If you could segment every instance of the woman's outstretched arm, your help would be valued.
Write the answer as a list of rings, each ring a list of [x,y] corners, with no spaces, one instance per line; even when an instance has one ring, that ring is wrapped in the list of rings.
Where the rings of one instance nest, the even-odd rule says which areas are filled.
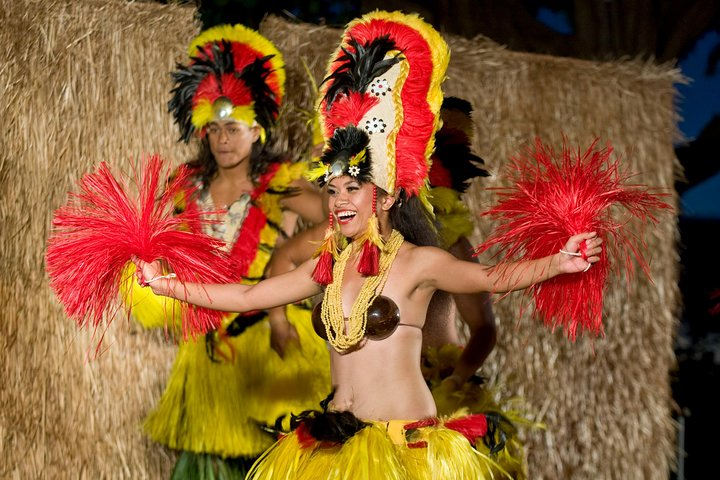
[[[538,259],[508,263],[495,268],[460,260],[439,249],[427,248],[419,248],[422,252],[416,252],[417,261],[422,271],[420,276],[428,286],[451,293],[462,293],[485,292],[500,293],[523,289],[561,274],[582,272],[600,260],[602,240],[593,231],[572,236],[562,250],[569,253],[558,253]],[[586,252],[587,260],[573,254],[578,252],[582,241],[586,242]]]
[[[307,261],[288,273],[264,280],[254,285],[182,283],[174,278],[155,278],[163,275],[159,262],[147,263],[135,258],[138,281],[142,285],[145,281],[155,294],[171,297],[199,306],[217,310],[233,312],[243,312],[266,309],[296,302],[320,293],[321,287],[312,280],[311,276],[315,260]]]

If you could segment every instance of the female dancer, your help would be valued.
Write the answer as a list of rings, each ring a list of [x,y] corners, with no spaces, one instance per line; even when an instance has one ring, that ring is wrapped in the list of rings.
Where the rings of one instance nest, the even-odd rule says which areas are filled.
[[[183,284],[163,276],[159,262],[147,263],[138,260],[138,279],[157,293],[218,310],[249,311],[288,304],[324,292],[323,300],[312,319],[317,333],[331,343],[330,363],[334,393],[323,412],[305,412],[296,419],[294,432],[278,441],[253,467],[249,478],[346,478],[349,471],[353,478],[490,478],[491,459],[472,447],[488,433],[484,415],[438,419],[435,403],[420,370],[422,332],[430,299],[438,289],[451,293],[500,292],[521,289],[561,274],[581,272],[599,259],[601,241],[593,231],[571,236],[555,255],[516,263],[497,269],[459,259],[434,245],[433,231],[422,199],[442,95],[439,88],[447,65],[448,50],[440,35],[418,17],[378,11],[351,22],[330,67],[319,108],[326,141],[321,167],[314,171],[327,186],[331,219],[325,253],[290,272],[252,285],[221,285]],[[574,256],[584,241],[586,257]],[[336,257],[334,245],[349,242]]]

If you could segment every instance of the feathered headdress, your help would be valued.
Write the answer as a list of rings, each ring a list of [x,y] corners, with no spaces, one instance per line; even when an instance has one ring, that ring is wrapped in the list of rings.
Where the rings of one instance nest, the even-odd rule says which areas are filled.
[[[429,177],[431,192],[429,200],[432,205],[442,245],[449,247],[456,243],[460,238],[470,236],[474,229],[473,218],[466,204],[461,197],[468,187],[472,178],[489,176],[488,172],[483,167],[484,161],[472,151],[473,125],[471,103],[456,97],[447,97],[443,102],[441,112],[442,126],[435,136],[435,145]]]
[[[425,194],[431,154],[434,148],[434,135],[438,127],[442,95],[441,86],[449,59],[449,48],[439,33],[416,15],[378,11],[366,15],[348,24],[339,47],[331,58],[327,75],[321,86],[318,109],[325,145],[322,156],[309,173],[309,178],[323,184],[335,176],[348,175],[364,182],[370,182],[391,194],[400,189],[411,195],[417,195],[429,206]],[[377,219],[374,214],[368,228],[358,268],[365,275],[376,275],[378,253],[382,240],[376,228]],[[317,263],[323,272],[316,271],[315,280],[325,283],[332,275],[324,269],[333,264],[328,256],[335,255],[333,242],[325,242],[317,254],[327,256]]]
[[[251,126],[257,125],[261,127],[260,139],[264,142],[277,117],[284,94],[285,73],[282,55],[271,42],[257,32],[242,25],[220,25],[204,31],[191,42],[188,52],[190,59],[189,65],[178,64],[172,78],[175,84],[168,107],[181,131],[181,139],[187,142],[196,133],[203,137],[208,123],[221,120],[235,120]]]
[[[461,193],[465,192],[471,179],[481,176],[485,177],[490,174],[481,166],[485,163],[482,158],[472,152],[471,145],[473,136],[472,105],[466,100],[456,97],[448,97],[443,100],[441,111],[442,126],[435,136],[435,150],[432,156],[432,164],[429,174],[429,182],[432,187],[446,187]]]

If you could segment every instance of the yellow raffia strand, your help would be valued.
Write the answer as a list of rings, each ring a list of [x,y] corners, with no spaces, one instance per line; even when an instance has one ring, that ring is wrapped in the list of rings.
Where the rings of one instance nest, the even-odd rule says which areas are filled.
[[[429,184],[426,179],[425,185],[419,190],[418,197],[423,206],[431,216],[433,218],[435,218],[435,212],[430,198],[432,195],[430,192]]]
[[[379,227],[377,215],[373,214],[368,221],[368,225],[366,229],[362,234],[356,241],[356,244],[362,246],[365,242],[369,242],[374,245],[376,245],[382,250],[384,247],[384,241],[380,235],[379,231]]]
[[[340,246],[338,242],[337,235],[337,228],[334,226],[328,226],[325,232],[323,241],[319,248],[315,252],[312,258],[318,258],[322,253],[327,252],[331,253],[334,259],[337,259],[340,251]]]
[[[342,301],[342,286],[345,269],[356,243],[362,245],[358,242],[354,242],[343,250],[333,268],[333,282],[326,289],[321,309],[321,316],[328,340],[335,350],[339,352],[347,351],[357,345],[365,336],[368,309],[372,303],[381,293],[387,279],[390,268],[404,240],[403,235],[394,229],[389,239],[385,244],[380,257],[378,276],[370,276],[365,279],[351,310],[348,325],[346,330]]]

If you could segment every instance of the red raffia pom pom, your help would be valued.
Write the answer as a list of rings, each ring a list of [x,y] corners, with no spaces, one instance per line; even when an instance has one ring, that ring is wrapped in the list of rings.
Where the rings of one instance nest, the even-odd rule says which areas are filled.
[[[338,248],[336,236],[333,227],[333,216],[330,212],[329,217],[328,226],[325,232],[323,243],[312,257],[320,257],[313,270],[312,279],[317,283],[323,285],[329,285],[333,279],[333,269],[336,256],[338,252]]]
[[[604,333],[602,322],[603,292],[607,276],[611,269],[611,260],[618,260],[628,282],[634,275],[633,258],[649,278],[649,268],[642,254],[642,247],[646,246],[641,235],[635,235],[624,228],[631,218],[639,219],[643,227],[649,222],[657,224],[656,212],[672,207],[659,199],[669,194],[653,192],[645,186],[628,183],[631,175],[621,170],[618,159],[611,161],[612,147],[597,149],[597,138],[585,152],[572,150],[564,143],[561,158],[537,138],[534,151],[530,148],[510,162],[506,172],[512,187],[497,188],[499,203],[484,214],[493,218],[498,226],[491,236],[475,250],[477,255],[496,246],[504,258],[496,268],[503,269],[503,263],[522,259],[536,259],[557,253],[572,235],[594,231],[604,240],[601,259],[586,272],[561,275],[530,288],[535,301],[535,316],[554,329],[560,324],[569,338],[574,342],[579,328],[600,336]],[[614,219],[620,213],[618,207],[624,208],[624,219]]]
[[[46,263],[51,287],[63,305],[67,315],[75,320],[80,327],[89,326],[98,327],[104,320],[108,325],[120,306],[119,291],[125,269],[134,255],[147,262],[163,258],[181,282],[224,283],[235,281],[232,267],[225,254],[221,252],[222,242],[209,236],[188,231],[187,224],[198,225],[206,221],[200,212],[188,212],[177,216],[173,214],[174,198],[181,193],[188,180],[188,171],[183,167],[169,185],[167,175],[162,175],[164,168],[162,160],[157,155],[143,158],[141,179],[135,172],[134,185],[139,193],[132,198],[127,180],[114,178],[107,164],[101,163],[94,173],[86,174],[78,183],[80,193],[70,193],[66,204],[55,211],[46,253]],[[220,326],[223,312],[181,303],[183,336],[201,334]]]
[[[366,229],[358,240],[362,245],[358,261],[357,271],[364,276],[375,276],[379,274],[380,248],[384,243],[379,231],[378,219],[375,211],[376,207],[376,202],[377,188],[373,185],[373,214],[370,218]]]

